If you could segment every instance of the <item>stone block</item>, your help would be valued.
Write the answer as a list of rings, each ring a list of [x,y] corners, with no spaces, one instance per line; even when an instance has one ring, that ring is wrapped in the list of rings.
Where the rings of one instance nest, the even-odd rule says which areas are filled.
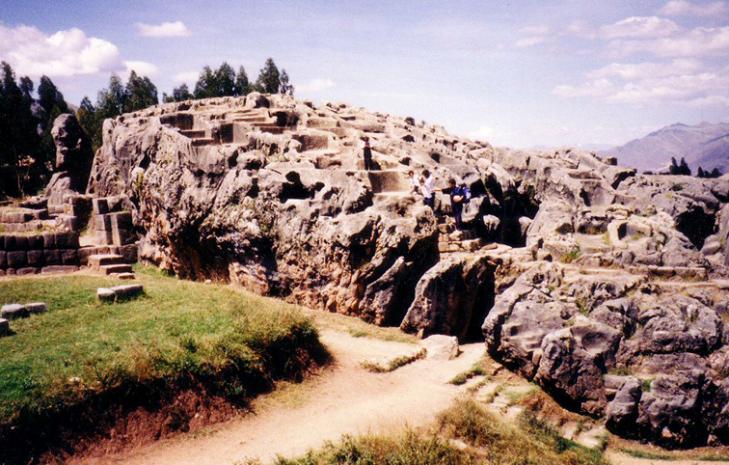
[[[42,302],[32,302],[34,303],[29,303],[25,304],[25,306],[31,315],[32,314],[38,314],[47,312],[48,310],[47,304]]]
[[[27,318],[30,314],[28,310],[24,305],[18,304],[5,304],[0,309],[0,317],[8,320],[12,320],[22,318]]]
[[[111,214],[100,214],[94,216],[93,223],[94,230],[99,231],[107,231],[111,230]]]
[[[41,249],[37,250],[29,250],[27,253],[27,262],[28,266],[35,267],[42,267],[44,263],[44,251]]]
[[[6,234],[1,236],[0,235],[0,240],[2,240],[2,249],[6,251],[11,251],[16,250],[15,247],[15,236],[10,234]]]
[[[122,285],[113,287],[112,289],[115,293],[118,299],[127,299],[139,296],[144,293],[144,289],[142,284],[130,284],[128,285]]]
[[[24,267],[16,270],[16,274],[19,275],[27,275],[36,274],[40,273],[41,268],[35,267]]]
[[[60,249],[61,259],[61,263],[64,265],[71,265],[78,266],[79,264],[77,249]]]
[[[133,226],[132,216],[130,212],[119,212],[115,213],[110,213],[111,220],[111,224],[112,228],[116,228],[128,230],[132,230]]]
[[[105,214],[109,212],[109,208],[108,204],[107,199],[103,198],[93,198],[92,201],[92,209],[94,214],[97,215]]]
[[[97,288],[97,299],[102,302],[109,303],[116,301],[116,293],[112,289],[108,288]]]
[[[15,238],[15,250],[22,251],[28,250],[28,240],[27,236],[23,235],[16,235]]]
[[[109,245],[113,244],[113,239],[112,232],[110,231],[96,231],[95,234],[96,243],[101,244]]]
[[[133,234],[131,230],[121,229],[116,227],[112,229],[112,243],[117,246],[127,245],[134,242],[134,238]]]
[[[77,249],[79,246],[79,237],[77,232],[71,231],[61,232],[55,233],[55,248],[62,249],[67,249],[72,248]]]
[[[123,257],[123,261],[127,263],[133,263],[137,262],[138,258],[138,248],[137,244],[130,244],[126,245],[120,246],[115,246],[111,248],[111,252],[119,255]]]
[[[27,236],[27,250],[38,250],[44,248],[44,240],[42,234],[37,234],[33,235]]]
[[[21,268],[27,266],[27,255],[25,251],[12,251],[7,253],[7,264],[8,268]]]
[[[9,322],[8,320],[4,318],[0,318],[0,337],[9,336],[11,333]]]
[[[49,232],[47,232],[42,234],[43,240],[43,248],[46,249],[54,249],[55,247],[55,233]]]
[[[44,249],[44,263],[48,266],[58,265],[61,264],[61,254],[59,250],[53,249]]]
[[[42,268],[41,271],[43,273],[71,273],[79,270],[78,266],[68,265],[50,265]]]
[[[0,250],[0,269],[3,269],[7,267],[7,257],[6,254],[8,253],[3,250]]]

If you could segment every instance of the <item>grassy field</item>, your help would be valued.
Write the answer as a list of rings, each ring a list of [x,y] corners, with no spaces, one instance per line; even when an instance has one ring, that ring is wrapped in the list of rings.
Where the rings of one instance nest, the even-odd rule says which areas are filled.
[[[346,435],[339,443],[330,443],[319,451],[313,451],[302,457],[293,459],[278,459],[277,465],[470,465],[487,463],[497,465],[605,465],[601,451],[585,448],[563,438],[550,426],[538,420],[528,412],[523,413],[515,424],[509,424],[486,411],[473,400],[464,399],[459,401],[440,415],[434,428],[430,431],[418,432],[410,430],[398,436],[367,435],[354,437]]]
[[[274,379],[298,379],[313,360],[324,360],[326,355],[312,321],[296,308],[276,300],[244,294],[222,285],[194,283],[167,277],[152,268],[138,267],[138,279],[145,287],[145,296],[117,304],[101,304],[95,299],[96,288],[118,284],[113,279],[90,276],[43,277],[0,281],[0,303],[41,301],[48,303],[48,313],[10,322],[14,335],[0,339],[0,435],[18,426],[31,430],[44,420],[112,391],[117,395],[146,388],[146,394],[167,390],[180,380],[195,380],[223,397],[238,401],[271,386]]]

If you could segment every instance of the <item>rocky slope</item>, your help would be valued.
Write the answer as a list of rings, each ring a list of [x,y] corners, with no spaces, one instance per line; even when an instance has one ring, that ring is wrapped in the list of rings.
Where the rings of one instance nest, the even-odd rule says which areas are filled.
[[[664,127],[641,138],[633,140],[621,146],[603,151],[617,157],[621,164],[644,170],[658,171],[666,168],[671,163],[671,156],[678,160],[684,158],[693,170],[697,170],[699,166],[710,171],[717,167],[724,173],[729,172],[729,123],[703,123],[693,126],[678,123]]]
[[[485,337],[489,352],[513,369],[540,384],[564,405],[605,418],[615,432],[678,446],[729,442],[729,331],[724,325],[729,284],[721,279],[726,272],[729,225],[729,180],[641,175],[592,154],[568,150],[555,152],[514,151],[451,136],[443,128],[339,104],[316,105],[287,97],[254,94],[241,98],[213,99],[162,105],[104,122],[104,145],[96,154],[88,191],[99,196],[120,196],[132,212],[142,258],[190,279],[220,278],[239,283],[249,289],[321,309],[357,315],[366,320],[422,334],[445,333],[469,339]],[[434,212],[410,189],[406,171],[433,171],[441,188],[451,176],[469,185],[473,196],[463,212],[467,231],[453,231],[447,197],[439,194]],[[362,136],[369,137],[379,171],[362,171]]]

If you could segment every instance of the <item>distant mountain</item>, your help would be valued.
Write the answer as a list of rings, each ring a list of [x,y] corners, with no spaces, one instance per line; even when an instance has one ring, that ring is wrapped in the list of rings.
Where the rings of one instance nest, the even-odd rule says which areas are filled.
[[[695,173],[699,165],[706,170],[711,170],[716,167],[724,173],[729,172],[729,123],[704,123],[692,126],[679,123],[662,128],[642,138],[633,140],[620,147],[602,151],[603,154],[609,154],[617,157],[620,164],[636,168],[640,170],[658,170],[666,168],[670,163],[672,156],[678,160],[683,157]]]

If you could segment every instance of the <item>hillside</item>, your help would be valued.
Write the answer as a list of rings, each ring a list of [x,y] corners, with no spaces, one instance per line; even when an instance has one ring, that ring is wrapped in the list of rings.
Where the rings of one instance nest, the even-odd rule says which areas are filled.
[[[96,155],[88,190],[93,196],[122,198],[132,215],[141,259],[189,279],[224,279],[251,290],[322,310],[354,315],[379,325],[396,326],[416,335],[449,334],[464,340],[484,340],[491,355],[524,377],[538,384],[572,409],[606,419],[613,432],[678,447],[729,442],[729,412],[721,409],[729,395],[729,383],[723,378],[729,359],[720,308],[726,297],[727,254],[729,181],[679,176],[645,176],[587,152],[573,150],[525,151],[504,149],[447,134],[443,127],[336,103],[316,104],[287,96],[252,93],[245,97],[198,100],[161,105],[104,122],[104,144]],[[433,208],[424,205],[421,193],[413,192],[408,173],[426,170],[434,174],[437,188],[447,188],[450,177],[470,187],[472,197],[463,208],[463,229],[455,228],[449,195],[438,191]],[[375,168],[363,170],[363,139],[370,141]]]
[[[694,171],[700,166],[705,169],[711,170],[716,167],[725,173],[729,171],[729,123],[704,123],[692,126],[679,123],[662,128],[649,134],[642,138],[636,139],[616,148],[603,151],[603,153],[616,156],[621,164],[643,170],[650,170],[657,171],[666,167],[674,156],[678,161],[683,157]]]

